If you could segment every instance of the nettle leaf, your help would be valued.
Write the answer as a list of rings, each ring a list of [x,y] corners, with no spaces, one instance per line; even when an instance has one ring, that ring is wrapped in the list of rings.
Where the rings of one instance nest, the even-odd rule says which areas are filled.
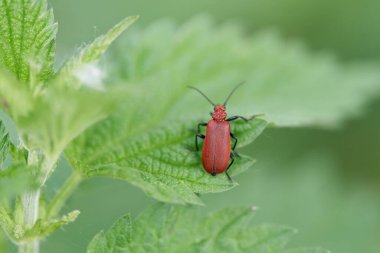
[[[46,238],[57,230],[63,227],[63,226],[75,221],[78,216],[81,213],[77,210],[75,210],[65,215],[58,219],[54,219],[47,221],[45,221],[42,219],[37,220],[33,227],[24,231],[22,232],[24,233],[19,233],[17,238],[16,239],[21,242],[25,242],[38,238]]]
[[[132,16],[125,19],[115,26],[104,35],[101,36],[81,50],[79,54],[70,59],[61,69],[57,76],[64,84],[69,86],[78,87],[84,84],[92,87],[101,88],[103,75],[102,70],[96,66],[101,57],[116,38],[117,38],[138,19],[138,16]]]
[[[132,222],[129,216],[124,216],[115,223],[109,231],[97,234],[91,242],[86,252],[91,253],[120,252],[128,253],[155,252],[188,252],[194,253],[198,252],[239,253],[253,252],[258,253],[279,253],[283,252],[286,245],[290,238],[295,234],[295,230],[290,228],[274,225],[252,225],[253,212],[252,208],[245,208],[225,209],[211,214],[205,217],[201,216],[196,209],[187,207],[171,206],[159,204],[152,207],[145,211],[136,219]],[[309,249],[303,249],[305,253],[326,252]]]
[[[129,33],[113,52],[108,68],[115,71],[111,76],[122,82],[137,86],[146,93],[150,93],[152,86],[161,88],[161,92],[168,93],[163,101],[170,114],[169,118],[175,120],[179,118],[192,119],[199,117],[199,113],[205,110],[207,105],[199,96],[185,90],[185,85],[192,85],[200,88],[214,100],[221,102],[235,84],[245,81],[245,85],[238,90],[230,102],[232,111],[241,114],[264,113],[267,120],[279,126],[321,126],[335,127],[347,117],[359,114],[367,101],[380,93],[380,73],[377,66],[361,64],[343,65],[328,54],[314,54],[305,49],[304,45],[282,39],[274,32],[258,32],[251,36],[244,34],[240,28],[231,24],[216,26],[206,18],[196,18],[179,27],[172,22],[156,22],[150,27]],[[174,105],[171,98],[181,96]]]
[[[21,198],[17,198],[14,211],[8,206],[0,206],[0,225],[1,227],[13,241],[20,243],[25,243],[31,241],[35,239],[46,238],[57,230],[70,223],[76,220],[80,212],[76,210],[69,213],[59,218],[53,219],[48,220],[43,218],[42,219],[38,219],[32,227],[19,222],[23,220],[24,213],[22,208],[20,208],[21,204]]]
[[[57,29],[52,10],[47,8],[47,4],[46,0],[2,0],[0,3],[0,64],[4,66],[15,74],[20,81],[27,82],[32,81],[31,84],[49,79],[54,73],[53,68],[55,49],[55,40]]]
[[[34,96],[18,81],[7,73],[0,73],[0,98],[3,102],[2,108],[12,117],[18,132],[24,143],[30,149],[38,149],[43,151],[46,155],[57,158],[69,142],[91,125],[107,116],[124,96],[124,90],[116,87],[108,90],[101,91],[95,90],[85,87],[78,89],[70,89],[51,82],[44,90],[44,92]]]
[[[101,176],[123,179],[141,188],[149,195],[162,201],[177,203],[184,203],[203,204],[195,193],[205,193],[225,191],[233,187],[237,183],[231,183],[224,174],[214,177],[208,174],[203,170],[200,160],[200,153],[195,152],[194,141],[196,126],[196,122],[171,122],[166,125],[160,124],[142,127],[137,121],[135,127],[132,122],[124,120],[117,114],[98,124],[76,140],[66,153],[72,164],[84,177]],[[263,131],[267,124],[264,120],[257,119],[246,123],[241,122],[234,125],[232,129],[241,138],[240,147],[253,141]],[[231,169],[231,176],[250,168],[254,162],[251,158],[245,156],[236,160],[236,164]],[[131,116],[126,113],[126,117]],[[126,126],[131,123],[131,127]]]
[[[9,116],[9,115],[0,109],[0,125],[3,125],[3,130],[2,130],[5,135],[7,135],[8,142],[12,144],[15,147],[19,147],[20,145],[20,138],[17,131],[16,126],[15,126],[13,121]]]
[[[35,177],[32,173],[33,168],[28,167],[22,164],[16,163],[4,169],[0,170],[0,201],[11,197],[23,192],[27,190],[31,190],[37,187],[37,183]]]
[[[26,87],[10,73],[0,68],[0,108],[11,116],[16,120],[18,117],[26,115],[32,109],[33,105],[33,98],[27,87]]]
[[[10,140],[8,131],[2,121],[0,121],[0,201],[5,200],[18,194],[26,190],[30,190],[37,186],[37,184],[32,172],[34,168],[32,167],[27,167],[25,158],[23,160],[23,151],[18,149],[14,146]]]
[[[209,119],[208,110],[198,110],[198,116],[184,120],[182,116],[182,110],[187,110],[183,105],[179,105],[186,92],[194,94],[183,85],[176,85],[175,80],[162,83],[154,78],[142,80],[133,80],[125,86],[128,91],[125,102],[115,114],[90,129],[83,135],[76,139],[66,152],[66,156],[71,162],[73,167],[81,173],[83,177],[102,176],[123,179],[143,189],[148,195],[160,200],[175,203],[186,203],[201,204],[200,199],[194,193],[208,193],[225,191],[237,185],[230,183],[225,174],[212,177],[203,170],[200,160],[200,153],[194,152],[194,140],[197,123]],[[267,124],[264,120],[257,119],[247,123],[242,122],[232,123],[232,131],[241,139],[237,147],[241,147],[251,142],[263,131]],[[244,156],[237,160],[231,170],[232,175],[245,170],[255,162],[250,158]],[[173,107],[178,113],[178,119],[174,120],[170,113]],[[219,91],[224,97],[228,92]],[[201,114],[205,115],[204,119],[200,120]],[[161,69],[163,76],[168,74]],[[246,115],[247,116],[253,115],[253,111]],[[199,102],[204,100],[199,96]],[[188,104],[193,107],[194,102]]]
[[[48,85],[34,93],[15,78],[8,73],[2,72],[0,76],[0,101],[3,109],[11,115],[17,127],[18,131],[26,146],[30,149],[42,150],[44,154],[52,160],[57,159],[66,146],[71,141],[88,127],[107,116],[125,95],[124,88],[115,87],[108,89],[97,89],[93,86],[88,87],[80,85],[82,80],[75,80],[69,77],[76,76],[78,69],[86,65],[97,61],[106,50],[109,45],[126,29],[130,26],[137,17],[132,17],[126,19],[112,29],[106,34],[100,37],[82,51],[79,56],[75,56],[72,60],[67,63],[60,74],[54,79],[47,81]],[[85,73],[90,81],[96,83],[100,81],[90,73]]]
[[[87,251],[88,253],[109,252],[116,253],[120,253],[125,252],[126,246],[130,243],[131,239],[132,227],[132,221],[130,215],[125,215],[116,222],[109,231],[105,232],[102,231],[96,235],[89,245]]]
[[[16,123],[19,129],[20,134],[23,138],[27,146],[32,149],[38,148],[43,150],[45,154],[52,156],[56,156],[60,154],[66,146],[70,142],[87,128],[96,122],[106,117],[113,109],[120,99],[123,93],[119,89],[104,91],[98,91],[85,88],[74,90],[59,88],[52,86],[46,89],[44,93],[34,100],[34,108],[26,115],[17,119]]]
[[[236,92],[228,104],[229,115],[237,115],[249,116],[253,114],[264,113],[264,118],[280,126],[312,125],[335,126],[346,117],[358,111],[370,96],[380,90],[380,73],[370,68],[342,66],[329,56],[313,55],[298,44],[284,41],[272,33],[260,34],[250,37],[244,36],[236,26],[230,25],[215,27],[208,19],[197,18],[178,28],[171,22],[158,23],[142,31],[136,30],[129,34],[110,55],[112,60],[108,64],[110,71],[110,81],[124,83],[129,92],[123,107],[111,117],[95,126],[75,141],[66,153],[74,168],[80,171],[83,176],[104,176],[126,180],[140,187],[149,195],[162,201],[177,203],[200,203],[199,199],[192,192],[202,193],[223,191],[231,188],[224,174],[213,178],[207,175],[201,167],[199,155],[193,152],[194,131],[198,121],[208,121],[207,113],[211,109],[206,100],[196,93],[187,89],[185,85],[195,85],[203,90],[215,102],[223,102],[233,86],[243,80],[247,82]],[[265,121],[256,120],[248,124],[237,124],[233,131],[239,131],[239,127],[251,126],[245,131],[236,135],[251,142],[258,136],[266,125]],[[244,170],[254,162],[245,156],[231,169]],[[242,146],[244,142],[239,142],[238,147]]]
[[[79,56],[75,56],[65,64],[61,72],[51,81],[46,89],[37,97],[33,99],[33,110],[29,111],[27,115],[17,120],[17,124],[26,143],[31,148],[42,148],[45,154],[53,157],[57,157],[71,141],[87,128],[96,122],[106,117],[121,100],[125,98],[125,92],[123,88],[115,87],[108,89],[97,89],[97,85],[101,82],[94,73],[82,69],[97,61],[104,53],[110,44],[138,18],[136,17],[131,17],[126,19],[114,27],[106,34],[100,37],[81,51]],[[78,71],[85,71],[81,74],[88,76],[86,80],[79,79],[74,81],[74,77],[78,77]],[[86,84],[86,86],[81,86],[81,84]]]

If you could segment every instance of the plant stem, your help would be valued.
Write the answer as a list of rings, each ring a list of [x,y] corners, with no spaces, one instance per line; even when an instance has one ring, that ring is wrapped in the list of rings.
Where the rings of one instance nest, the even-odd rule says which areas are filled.
[[[36,190],[32,192],[25,193],[23,197],[24,217],[24,224],[31,227],[37,221],[38,217],[39,208],[39,204],[40,190]]]
[[[73,171],[71,175],[66,181],[57,194],[52,200],[48,208],[47,213],[47,219],[54,218],[59,212],[63,206],[66,201],[71,195],[82,180],[82,179],[81,175],[77,172]]]
[[[38,219],[39,208],[40,188],[31,192],[25,193],[22,197],[22,201],[24,213],[24,223],[26,227],[32,227]],[[34,240],[26,243],[19,244],[19,253],[39,253],[39,239]],[[39,157],[37,151],[30,151],[28,155],[28,166],[38,166],[40,163]]]
[[[39,251],[39,241],[37,240],[31,242],[19,245],[19,249],[18,253],[38,253]]]
[[[38,218],[40,191],[41,190],[36,190],[36,191],[25,193],[22,200],[23,204],[24,212],[24,223],[27,227],[31,227],[34,225]],[[38,253],[39,251],[39,240],[37,239],[33,239],[35,240],[25,243],[19,245],[19,253]]]
[[[24,213],[24,218],[23,222],[26,228],[30,228],[34,226],[39,217],[39,203],[40,199],[41,187],[45,184],[46,180],[50,173],[57,159],[47,159],[47,157],[43,157],[38,151],[31,150],[33,151],[29,151],[28,158],[28,164],[33,170],[33,167],[38,167],[40,172],[42,173],[39,184],[40,186],[39,188],[30,192],[25,193],[22,197],[22,202]],[[39,253],[39,239],[37,238],[31,241],[19,244],[19,253]]]

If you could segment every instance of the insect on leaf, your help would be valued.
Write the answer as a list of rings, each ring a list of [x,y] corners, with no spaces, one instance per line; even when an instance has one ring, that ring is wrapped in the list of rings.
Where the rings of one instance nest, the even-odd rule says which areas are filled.
[[[165,202],[203,204],[195,193],[207,193],[224,191],[236,186],[236,183],[231,183],[224,173],[214,177],[206,173],[202,167],[200,160],[200,153],[194,151],[194,140],[196,122],[173,122],[165,126],[161,124],[154,128],[149,128],[138,134],[124,131],[123,124],[118,118],[111,117],[100,123],[84,135],[76,140],[66,153],[75,168],[80,171],[82,175],[87,177],[100,176],[122,179],[141,188],[150,196]],[[247,123],[238,124],[233,129],[242,139],[240,147],[253,141],[265,129],[266,121],[257,119]],[[239,173],[252,166],[254,160],[246,156],[242,156],[231,169],[231,176]],[[86,138],[91,131],[101,133],[90,139]],[[115,133],[119,132],[121,136],[109,136],[108,133]],[[83,149],[81,145],[87,145]],[[103,146],[99,147],[100,142]]]

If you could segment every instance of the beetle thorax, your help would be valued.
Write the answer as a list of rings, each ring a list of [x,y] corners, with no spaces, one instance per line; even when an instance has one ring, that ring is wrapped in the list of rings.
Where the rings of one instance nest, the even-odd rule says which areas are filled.
[[[212,118],[217,121],[224,121],[227,116],[227,113],[225,111],[225,106],[221,105],[217,105],[214,107],[214,111],[212,115]]]

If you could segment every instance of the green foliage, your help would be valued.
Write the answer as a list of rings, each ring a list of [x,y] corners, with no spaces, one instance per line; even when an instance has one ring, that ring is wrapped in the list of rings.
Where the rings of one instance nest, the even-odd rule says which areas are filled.
[[[31,227],[26,226],[22,224],[23,214],[18,212],[22,210],[17,208],[21,206],[21,201],[19,198],[16,202],[16,208],[13,214],[10,206],[6,206],[4,201],[2,204],[3,205],[0,209],[0,224],[6,234],[14,241],[21,243],[25,243],[33,240],[37,238],[46,238],[51,234],[65,225],[74,221],[78,216],[80,212],[76,210],[57,219],[46,220],[42,219],[38,219],[35,224]]]
[[[78,73],[76,67],[81,67],[94,62],[105,52],[108,47],[136,18],[128,18],[116,26],[108,33],[98,38],[64,66],[58,79],[53,70],[56,29],[52,10],[47,10],[46,0],[2,0],[0,4],[0,95],[1,120],[0,131],[0,226],[13,241],[27,243],[46,237],[64,225],[75,220],[79,213],[77,210],[63,217],[43,217],[42,212],[38,212],[39,208],[45,205],[40,198],[40,192],[46,181],[52,173],[62,152],[70,142],[87,128],[108,115],[125,95],[124,88],[116,87],[98,90],[91,82],[98,83],[102,81],[99,77],[94,79],[86,68],[81,74],[92,80],[75,80],[76,83],[69,84]],[[9,199],[17,194],[21,195],[16,198],[16,203],[12,204]],[[95,70],[101,70],[94,65]]]
[[[118,103],[117,97],[123,96],[123,92],[119,89],[103,91],[98,91],[85,87],[78,89],[74,85],[72,77],[76,75],[79,68],[96,61],[106,50],[113,40],[132,24],[136,17],[128,18],[113,28],[105,35],[101,36],[81,51],[80,54],[65,64],[59,78],[51,79],[55,45],[55,33],[56,27],[54,23],[52,11],[46,11],[46,0],[30,1],[13,0],[15,1],[2,1],[0,8],[3,15],[0,21],[3,31],[9,31],[0,37],[4,49],[0,54],[4,62],[3,66],[16,74],[17,78],[24,82],[29,82],[30,87],[26,87],[13,76],[3,71],[0,75],[0,97],[1,107],[11,115],[24,142],[29,149],[42,149],[44,154],[56,159],[69,142],[89,126],[106,116],[112,109],[112,105]],[[34,81],[44,80],[49,87],[34,89]],[[35,74],[40,79],[32,80],[31,74]],[[102,80],[92,80],[97,83]]]
[[[0,170],[0,200],[4,198],[8,198],[22,192],[26,190],[30,190],[36,187],[36,179],[32,172],[32,168],[25,166],[27,165],[17,164],[5,169]]]
[[[133,124],[129,122],[123,122],[121,118],[110,117],[107,121],[101,123],[87,133],[86,138],[79,138],[67,153],[74,166],[84,176],[104,176],[126,180],[140,187],[149,195],[162,201],[178,203],[191,203],[198,204],[202,203],[194,193],[220,192],[231,188],[236,185],[230,183],[224,174],[213,177],[205,172],[201,166],[199,153],[195,153],[194,141],[196,122],[189,123],[185,122],[176,123],[172,122],[166,126],[158,123],[146,129],[137,129],[141,132],[132,134],[123,127],[124,124]],[[257,119],[251,122],[238,124],[232,129],[243,138],[239,146],[245,145],[251,142],[262,132],[266,125],[265,121]],[[232,170],[245,171],[255,162],[250,158],[245,156],[238,160]],[[117,130],[121,135],[112,136]],[[87,148],[82,148],[84,144]]]
[[[83,83],[83,79],[93,79],[97,76],[86,76],[86,72],[91,71],[93,72],[89,74],[96,74],[101,69],[96,69],[94,64],[98,64],[97,63],[106,51],[112,42],[118,37],[131,25],[138,19],[138,16],[133,16],[125,19],[115,26],[109,31],[106,34],[99,37],[90,44],[81,50],[79,54],[75,56],[66,63],[60,71],[57,78],[59,79],[63,79],[65,85],[74,86],[79,86]],[[86,82],[88,81],[84,80]]]
[[[62,88],[48,87],[43,94],[34,100],[33,109],[24,117],[20,117],[16,123],[18,125],[19,131],[27,146],[32,149],[39,148],[43,149],[44,153],[53,156],[59,155],[67,145],[71,141],[78,135],[91,125],[107,116],[112,111],[120,96],[120,91],[107,91],[101,92],[85,88],[78,90],[70,90]]]
[[[3,201],[15,196],[15,195],[24,192],[22,191],[30,190],[36,187],[36,180],[33,174],[35,168],[31,167],[27,167],[26,160],[22,151],[17,149],[10,141],[8,132],[5,128],[4,124],[0,120],[0,201]]]
[[[201,97],[190,92],[185,92],[184,85],[193,85],[201,87],[216,102],[221,102],[234,85],[245,80],[247,85],[241,87],[230,101],[230,110],[244,115],[255,113],[265,113],[267,120],[279,126],[336,126],[346,118],[358,114],[368,100],[380,91],[380,76],[377,65],[342,65],[328,54],[311,54],[302,44],[281,39],[276,33],[270,31],[258,33],[252,36],[246,36],[239,27],[229,24],[222,26],[215,26],[209,19],[197,18],[180,27],[171,22],[158,22],[147,28],[129,33],[113,52],[110,67],[114,71],[111,76],[130,85],[137,86],[146,93],[156,93],[158,98],[154,100],[157,106],[168,112],[166,116],[171,119],[185,118],[190,119],[199,118],[199,113],[206,109],[206,104]]]
[[[57,26],[54,22],[54,18],[52,10],[47,9],[47,4],[46,0],[2,0],[0,3],[0,64],[4,66],[15,74],[18,79],[24,82],[30,82],[32,87],[39,82],[49,79],[53,74],[53,67],[55,51],[55,41]]]
[[[91,242],[87,251],[88,253],[125,252],[131,253],[138,252],[165,252],[169,253],[173,252],[216,252],[243,253],[247,252],[264,253],[278,253],[282,252],[290,238],[294,235],[295,231],[289,228],[275,225],[252,225],[251,221],[255,210],[251,208],[243,208],[225,209],[211,214],[205,217],[201,215],[196,209],[188,207],[176,207],[160,204],[150,208],[144,212],[134,221],[127,215],[118,220],[109,231],[98,233]],[[300,251],[288,251],[291,252],[299,252],[308,253],[327,252],[311,249]]]
[[[3,169],[4,165],[5,162],[8,156],[9,150],[9,144],[10,146],[9,140],[8,133],[5,128],[2,122],[0,120],[0,170]]]
[[[349,67],[342,67],[329,57],[313,56],[299,45],[285,43],[273,34],[259,34],[251,38],[245,38],[235,26],[224,26],[216,29],[207,19],[197,19],[191,21],[183,27],[177,28],[171,23],[158,23],[144,31],[136,31],[125,39],[113,53],[110,64],[113,70],[110,80],[123,83],[128,87],[128,100],[109,118],[93,127],[71,145],[66,154],[75,169],[79,170],[83,176],[105,176],[126,180],[142,188],[149,195],[163,201],[178,203],[201,203],[193,193],[218,192],[232,187],[223,175],[216,178],[205,177],[199,163],[199,157],[190,151],[192,131],[202,115],[206,116],[205,101],[199,96],[198,103],[194,102],[197,95],[186,89],[186,84],[199,84],[211,97],[223,101],[234,83],[240,82],[242,75],[247,82],[230,102],[231,112],[246,115],[257,113],[265,113],[265,117],[279,125],[306,125],[315,124],[327,126],[335,125],[362,106],[367,93],[379,89],[380,76],[377,71],[348,71]],[[253,141],[267,124],[262,120],[261,124],[238,136],[244,139],[246,134],[253,137],[246,144]],[[242,158],[241,168],[246,168],[252,164]],[[344,83],[345,89],[340,89],[338,83]]]
[[[33,102],[32,95],[27,88],[23,84],[19,82],[15,76],[0,68],[0,108],[10,116],[12,116],[13,120],[17,120],[19,117],[24,116],[29,112],[32,107]]]
[[[15,238],[20,241],[24,241],[24,242],[32,240],[36,238],[45,238],[49,236],[51,234],[65,225],[69,223],[74,222],[80,213],[80,212],[76,210],[58,219],[48,220],[50,221],[45,221],[41,219],[37,220],[33,227],[23,232],[18,234],[18,238]]]
[[[79,213],[75,211],[60,218],[55,218],[65,200],[82,178],[101,176],[124,180],[143,189],[149,196],[165,202],[203,204],[196,193],[208,193],[228,190],[238,184],[229,182],[224,174],[212,177],[201,168],[200,153],[194,151],[194,138],[197,122],[209,119],[204,99],[187,89],[185,85],[197,85],[214,99],[222,101],[235,83],[246,80],[246,84],[230,102],[228,109],[230,115],[239,114],[247,116],[257,113],[265,113],[265,119],[232,123],[232,131],[240,138],[238,147],[242,147],[254,141],[271,121],[279,126],[312,125],[335,126],[345,118],[359,112],[367,97],[379,90],[380,73],[369,66],[342,66],[329,57],[312,55],[299,44],[285,42],[272,33],[262,34],[247,38],[236,26],[226,25],[218,28],[205,18],[196,19],[179,28],[170,22],[158,23],[143,31],[137,30],[113,51],[108,78],[109,86],[104,86],[105,73],[98,62],[113,41],[138,18],[132,17],[125,19],[104,35],[96,39],[68,61],[56,75],[53,70],[56,27],[52,11],[47,8],[45,0],[1,0],[0,6],[0,107],[12,120],[17,130],[19,145],[12,145],[5,127],[0,124],[0,196],[12,196],[27,191],[36,199],[28,201],[48,207],[46,218],[41,211],[38,218],[26,225],[28,211],[18,196],[14,207],[5,201],[0,208],[0,225],[13,240],[27,242],[46,237],[62,226],[75,220]],[[248,209],[224,210],[202,219],[197,212],[178,207],[159,206],[151,209],[132,222],[129,216],[123,217],[110,231],[99,233],[89,247],[89,252],[115,252],[127,249],[131,252],[175,252],[179,250],[191,252],[277,252],[282,251],[293,230],[269,225],[251,226],[247,222],[252,214]],[[51,206],[42,204],[38,190],[32,194],[32,179],[38,179],[41,190],[64,150],[78,176],[74,183],[69,182],[65,192],[52,200]],[[231,175],[235,175],[251,167],[254,161],[251,157],[243,156],[232,166]],[[302,249],[294,252],[320,252]]]
[[[118,252],[120,253],[124,251],[131,240],[132,234],[132,221],[130,215],[126,215],[121,218],[112,226],[110,230],[106,232],[106,233],[102,231],[96,235],[89,245],[87,253],[110,252],[116,253]]]

